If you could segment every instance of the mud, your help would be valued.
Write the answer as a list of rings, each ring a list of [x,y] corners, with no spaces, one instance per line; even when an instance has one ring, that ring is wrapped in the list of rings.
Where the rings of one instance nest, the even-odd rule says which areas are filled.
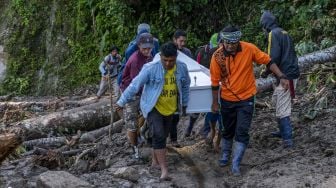
[[[335,122],[336,112],[335,108],[336,102],[336,90],[334,86],[324,88],[322,92],[308,93],[306,89],[306,84],[302,80],[294,107],[292,120],[294,129],[294,137],[295,145],[293,149],[283,149],[281,140],[270,136],[270,132],[277,130],[277,124],[274,117],[274,108],[264,107],[257,107],[253,121],[250,134],[251,140],[242,162],[242,177],[233,177],[230,172],[230,166],[222,168],[218,166],[217,161],[219,156],[198,134],[204,122],[204,117],[200,116],[194,128],[194,134],[188,138],[183,138],[183,133],[188,124],[188,120],[181,121],[178,127],[179,141],[183,148],[172,148],[168,141],[168,162],[169,170],[172,181],[159,181],[160,171],[149,168],[151,157],[151,149],[145,145],[140,149],[143,159],[139,161],[131,158],[132,151],[128,144],[125,132],[112,134],[112,143],[106,135],[93,143],[71,146],[70,150],[80,150],[79,154],[66,156],[51,151],[38,155],[24,155],[24,152],[10,156],[8,160],[4,162],[0,168],[0,187],[36,187],[36,180],[41,173],[50,170],[62,170],[67,171],[97,187],[336,187],[336,135]],[[271,93],[258,94],[258,102],[270,104]],[[325,96],[328,105],[316,108],[319,100]],[[309,115],[312,110],[316,112],[312,120]]]

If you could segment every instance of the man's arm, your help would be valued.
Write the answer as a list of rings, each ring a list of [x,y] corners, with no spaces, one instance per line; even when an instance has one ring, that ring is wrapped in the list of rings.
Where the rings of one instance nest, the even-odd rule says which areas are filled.
[[[211,108],[212,112],[217,113],[219,112],[219,106],[218,99],[219,91],[219,87],[212,87],[212,104]]]
[[[185,78],[186,80],[182,82],[182,105],[183,107],[187,107],[189,99],[190,87],[191,80],[190,79],[188,71],[186,64],[182,63],[181,64],[182,66],[184,70],[183,70],[186,76]]]
[[[219,92],[219,83],[221,79],[221,69],[216,60],[214,54],[211,59],[210,68],[211,83],[212,89],[212,104],[211,108],[212,112],[217,113],[219,110],[218,98]]]
[[[107,73],[105,69],[105,62],[104,61],[100,63],[102,64],[99,65],[99,71],[101,72],[102,76],[106,75]]]
[[[148,79],[150,72],[149,68],[148,66],[144,66],[143,68],[138,75],[138,76],[135,77],[126,89],[122,94],[119,100],[117,101],[117,105],[120,107],[122,107],[133,98],[145,84],[148,80]]]
[[[288,79],[285,74],[283,74],[276,64],[271,62],[269,63],[271,63],[269,67],[270,70],[279,78],[280,82],[280,83],[285,90],[287,90],[289,87],[289,83]]]

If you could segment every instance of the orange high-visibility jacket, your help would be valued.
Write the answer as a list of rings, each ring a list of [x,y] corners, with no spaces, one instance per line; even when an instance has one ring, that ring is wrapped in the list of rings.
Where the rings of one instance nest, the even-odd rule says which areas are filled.
[[[211,79],[211,83],[213,87],[217,87],[221,84],[221,98],[222,98],[228,101],[238,101],[247,99],[255,95],[257,91],[255,78],[253,68],[253,62],[260,64],[267,64],[272,60],[267,54],[263,52],[254,45],[246,42],[240,41],[240,45],[237,52],[235,56],[229,55],[224,53],[223,47],[218,49],[213,55],[211,59],[210,69]]]

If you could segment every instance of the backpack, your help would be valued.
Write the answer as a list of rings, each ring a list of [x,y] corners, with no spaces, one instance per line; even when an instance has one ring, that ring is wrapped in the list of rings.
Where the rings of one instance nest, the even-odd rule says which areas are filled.
[[[207,68],[211,67],[210,66],[210,64],[212,53],[210,53],[210,46],[208,45],[203,45],[205,46],[201,46],[196,50],[196,54],[195,52],[197,62]]]

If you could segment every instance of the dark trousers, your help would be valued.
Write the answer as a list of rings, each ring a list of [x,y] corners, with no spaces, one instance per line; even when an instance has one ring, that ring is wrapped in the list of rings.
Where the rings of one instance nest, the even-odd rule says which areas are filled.
[[[148,141],[151,142],[153,149],[162,149],[166,148],[166,139],[169,133],[170,128],[172,124],[173,116],[174,115],[165,116],[163,115],[154,108],[148,115],[147,120],[149,127],[149,129],[151,140]]]
[[[247,145],[249,142],[249,131],[251,124],[254,108],[254,97],[249,98],[249,99],[236,102],[227,101],[223,99],[221,99],[221,111],[222,121],[224,129],[222,136],[225,139],[230,140],[234,138],[235,138],[236,141],[243,143]]]
[[[177,141],[177,125],[179,122],[179,114],[174,114],[172,119],[172,124],[170,128],[169,135],[170,133],[170,140],[173,142]]]

